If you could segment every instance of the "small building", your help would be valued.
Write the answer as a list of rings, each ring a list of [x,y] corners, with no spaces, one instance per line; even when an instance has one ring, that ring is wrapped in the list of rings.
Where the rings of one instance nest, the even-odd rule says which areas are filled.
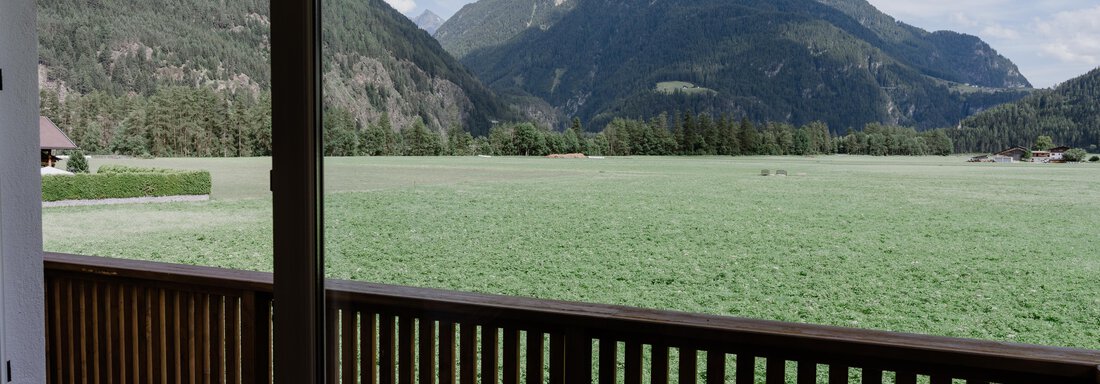
[[[1050,154],[1050,161],[1055,162],[1063,162],[1063,155],[1072,148],[1065,146],[1060,146],[1058,147],[1052,148],[1049,150]]]
[[[1022,160],[1029,151],[1028,149],[1022,147],[1016,146],[1018,147],[1013,147],[994,154],[994,161],[999,163],[1006,162],[1018,162]]]
[[[48,118],[44,116],[40,116],[39,121],[41,158],[41,167],[53,167],[59,158],[53,155],[53,150],[65,150],[78,149],[74,142]]]
[[[1051,151],[1032,151],[1031,154],[1032,155],[1031,160],[1032,162],[1041,163],[1049,163],[1051,160]]]

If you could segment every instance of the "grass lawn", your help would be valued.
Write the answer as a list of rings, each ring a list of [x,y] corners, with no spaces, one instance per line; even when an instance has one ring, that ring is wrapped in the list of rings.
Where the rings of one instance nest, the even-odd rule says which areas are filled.
[[[556,160],[536,158],[343,158],[326,160],[326,234],[330,277],[545,298],[586,301],[770,319],[1096,349],[1100,349],[1100,176],[1099,164],[973,164],[960,157],[885,158],[832,156],[822,157],[609,158],[602,160]],[[96,158],[92,166],[109,163],[210,170],[215,182],[210,202],[43,209],[46,250],[270,271],[271,203],[266,181],[271,159],[188,159],[116,160]],[[792,177],[760,177],[761,169],[787,170]]]

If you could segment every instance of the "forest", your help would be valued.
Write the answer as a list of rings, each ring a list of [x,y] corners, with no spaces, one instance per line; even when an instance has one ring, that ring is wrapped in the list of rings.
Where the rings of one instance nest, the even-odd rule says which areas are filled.
[[[592,155],[809,155],[836,153],[878,155],[946,155],[952,153],[953,143],[942,130],[919,132],[912,128],[892,127],[874,123],[842,135],[833,135],[825,122],[813,122],[801,126],[772,122],[757,124],[749,120],[692,112],[662,113],[648,120],[617,118],[593,132],[585,129],[579,118],[574,118],[569,128],[560,132],[532,122],[504,122],[493,125],[487,135],[475,136],[455,123],[441,133],[431,130],[424,121],[418,119],[404,126],[398,126],[384,113],[378,123],[358,122],[350,111],[328,104],[323,122],[324,152],[328,156],[378,156],[499,155],[542,156],[554,153],[584,153]],[[159,157],[242,157],[271,155],[270,94],[232,93],[209,88],[160,87],[152,96],[129,95],[113,96],[102,91],[85,95],[69,94],[63,102],[56,92],[41,90],[42,113],[60,126],[69,127],[69,135],[83,151],[91,153]]]
[[[954,141],[958,152],[994,152],[1013,146],[1032,147],[1037,136],[1044,135],[1053,137],[1056,145],[1085,148],[1095,151],[1100,143],[1100,67],[1084,75],[1067,81],[1051,90],[1040,91],[1017,102],[1001,105],[963,120],[956,128],[947,131]]]

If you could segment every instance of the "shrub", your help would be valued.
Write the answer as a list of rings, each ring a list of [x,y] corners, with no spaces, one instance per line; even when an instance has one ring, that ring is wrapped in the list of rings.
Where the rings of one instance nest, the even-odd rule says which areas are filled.
[[[1084,150],[1079,148],[1075,148],[1067,151],[1063,154],[1063,159],[1068,162],[1077,162],[1084,161],[1088,153]]]
[[[211,190],[211,177],[208,171],[185,171],[103,166],[98,174],[79,174],[72,176],[43,176],[42,182],[43,201],[77,200],[161,196],[192,195],[209,195]]]
[[[1091,162],[1100,162],[1100,156],[1096,156],[1094,155],[1088,160]]]
[[[66,164],[67,171],[74,173],[89,173],[89,164],[87,159],[82,151],[74,151],[70,156]]]

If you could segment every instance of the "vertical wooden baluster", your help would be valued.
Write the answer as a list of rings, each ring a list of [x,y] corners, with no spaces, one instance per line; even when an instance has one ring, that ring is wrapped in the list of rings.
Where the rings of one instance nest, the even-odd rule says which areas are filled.
[[[396,350],[395,319],[394,315],[386,314],[379,314],[379,361],[380,365],[379,378],[381,384],[396,384]]]
[[[862,368],[862,384],[883,384],[883,371],[880,369]]]
[[[774,356],[766,357],[766,368],[765,379],[767,384],[784,384],[786,379],[785,375],[786,371],[786,361],[782,358]]]
[[[439,321],[439,384],[456,384],[456,372],[457,362],[455,336],[456,330],[455,323],[450,321]]]
[[[343,378],[342,383],[356,383],[358,362],[356,361],[357,351],[357,347],[359,343],[359,334],[355,311],[351,307],[346,307],[340,311],[341,313],[341,349],[342,355],[341,360],[342,372],[341,377]]]
[[[615,340],[608,337],[599,339],[599,384],[617,384],[617,366],[618,344],[619,343]]]
[[[84,364],[90,364],[90,383],[98,384],[102,383],[101,379],[103,378],[105,361],[107,356],[103,353],[105,340],[102,335],[105,313],[103,312],[101,295],[102,285],[96,282],[90,282],[87,293],[88,299],[89,322],[87,330],[90,339],[89,352],[89,360]]]
[[[185,345],[187,352],[185,355],[186,360],[185,365],[186,367],[184,381],[188,383],[197,384],[196,378],[201,367],[199,363],[201,362],[197,346],[197,341],[199,338],[200,327],[197,321],[197,299],[195,293],[188,293],[183,304],[186,308],[187,337]]]
[[[79,313],[79,323],[77,324],[79,331],[79,336],[80,358],[78,362],[80,371],[79,376],[83,383],[90,383],[90,359],[93,357],[89,350],[91,346],[90,335],[87,329],[91,322],[89,316],[90,308],[88,308],[88,302],[85,282],[82,281],[77,283],[77,293]]]
[[[565,337],[561,331],[550,332],[549,365],[549,382],[552,384],[563,384],[567,383],[566,376],[565,341]]]
[[[100,313],[99,317],[101,322],[99,325],[100,343],[99,353],[101,357],[100,360],[104,366],[101,370],[102,383],[117,383],[121,381],[117,379],[118,368],[120,361],[120,357],[119,352],[116,346],[117,342],[114,325],[118,319],[117,318],[114,295],[113,283],[105,283],[101,286],[99,307]]]
[[[515,328],[504,329],[503,352],[503,384],[519,384],[520,358],[519,347],[520,349],[520,330]]]
[[[736,384],[755,384],[755,356],[746,352],[741,352],[736,355]]]
[[[253,377],[249,377],[246,373],[249,366],[255,366],[248,361],[243,361],[242,357],[252,356],[247,352],[243,352],[246,342],[253,333],[244,332],[241,322],[246,316],[244,308],[244,299],[245,295],[240,298],[234,297],[228,297],[226,301],[226,366],[226,373],[229,383],[238,384],[257,379]]]
[[[476,369],[476,326],[469,323],[464,323],[460,325],[460,354],[459,358],[460,362],[460,384],[474,384],[477,382]]]
[[[679,384],[695,384],[697,381],[698,371],[698,351],[694,349],[685,347],[680,349],[678,369]]]
[[[168,380],[174,383],[183,383],[183,373],[179,371],[183,364],[179,362],[183,360],[182,352],[183,348],[181,344],[184,342],[179,338],[183,336],[183,327],[180,327],[179,314],[179,293],[174,290],[167,290],[168,302],[166,314],[168,321],[165,321],[165,331],[168,337],[168,359],[166,369],[168,372]]]
[[[846,384],[848,381],[848,370],[847,366],[842,365],[838,364],[830,364],[829,367],[829,384]]]
[[[158,326],[159,320],[159,306],[158,302],[159,294],[157,290],[143,288],[141,291],[141,298],[139,302],[143,319],[143,325],[142,338],[145,342],[140,345],[140,352],[146,369],[143,377],[147,383],[159,383],[161,378],[158,368],[160,362],[159,357],[156,353],[160,348],[160,334]]]
[[[226,326],[225,321],[225,296],[219,295],[212,297],[211,325],[214,329],[212,337],[212,374],[214,383],[226,383],[225,366],[225,352],[226,348],[225,343],[225,330]]]
[[[213,351],[214,339],[213,335],[216,322],[212,318],[214,298],[215,296],[211,294],[199,294],[196,298],[196,318],[198,323],[199,333],[197,340],[197,353],[199,356],[199,367],[197,371],[198,376],[197,381],[204,384],[216,382],[213,375]]]
[[[897,371],[896,373],[895,380],[896,384],[916,384],[917,380],[917,376],[914,372],[908,371]]]
[[[66,345],[64,349],[66,358],[64,362],[67,369],[69,383],[77,383],[77,376],[76,357],[78,354],[75,347],[79,345],[76,341],[75,325],[76,319],[73,283],[71,280],[66,280],[62,306],[64,317],[64,324],[62,328],[62,339]]]
[[[374,384],[378,376],[378,320],[376,314],[363,310],[360,311],[361,323],[360,351],[361,355],[360,366],[361,383],[366,384]]]
[[[331,302],[326,306],[325,315],[325,323],[323,331],[325,336],[325,372],[326,382],[332,384],[340,383],[339,372],[339,329],[339,312]]]
[[[486,384],[495,384],[499,382],[499,373],[498,369],[499,355],[499,335],[498,328],[486,325],[481,327],[481,383]]]
[[[798,361],[797,366],[797,384],[817,384],[817,364],[810,361]]]
[[[128,285],[124,285],[123,293],[121,299],[121,303],[125,303],[125,316],[130,319],[127,323],[128,326],[124,328],[125,336],[125,342],[127,342],[127,363],[129,368],[127,371],[127,376],[123,377],[123,383],[135,383],[141,381],[141,354],[139,353],[140,345],[145,339],[141,337],[141,324],[138,322],[141,303],[145,298],[137,293],[141,292],[136,286]]]
[[[438,339],[435,325],[435,321],[426,318],[422,318],[418,320],[419,333],[419,357],[418,361],[419,367],[419,377],[418,384],[436,384],[436,364],[435,359],[437,354],[436,343]]]
[[[545,361],[544,350],[546,346],[545,336],[542,331],[529,329],[526,333],[527,350],[526,353],[526,366],[527,384],[543,384],[545,379]]]
[[[579,329],[573,329],[566,332],[566,345],[565,354],[567,382],[572,383],[592,383],[592,339]]]
[[[413,384],[416,379],[416,342],[415,319],[409,315],[400,316],[399,324],[400,324],[399,332],[400,337],[399,350],[400,351],[399,366],[400,371],[399,380],[399,384]]]
[[[665,345],[653,344],[651,351],[651,384],[668,384],[670,379],[669,374],[669,347]]]
[[[624,369],[624,380],[626,384],[641,384],[642,380],[643,360],[642,345],[635,341],[628,340],[625,344]]]
[[[168,329],[171,325],[169,306],[169,297],[166,291],[162,289],[158,289],[156,293],[157,296],[155,300],[156,320],[154,332],[158,333],[154,342],[155,349],[150,351],[156,362],[155,367],[156,374],[155,381],[162,383],[167,383],[175,377],[170,377],[169,360],[172,348],[170,343]]]

